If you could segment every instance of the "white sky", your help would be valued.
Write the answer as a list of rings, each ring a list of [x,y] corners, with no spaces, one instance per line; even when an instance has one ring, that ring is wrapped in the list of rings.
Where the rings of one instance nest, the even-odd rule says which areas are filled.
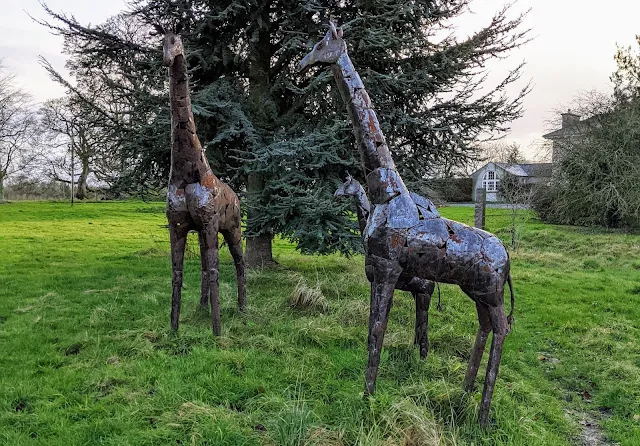
[[[528,157],[534,156],[534,144],[548,129],[546,122],[552,117],[553,111],[566,106],[579,91],[596,89],[610,92],[609,77],[616,67],[613,59],[617,44],[624,46],[635,45],[635,35],[640,33],[640,0],[611,0],[597,3],[578,0],[519,0],[513,8],[513,14],[532,8],[525,24],[532,29],[534,40],[522,48],[514,51],[504,60],[491,62],[487,68],[491,71],[491,79],[498,79],[523,60],[527,62],[522,80],[509,91],[515,92],[530,80],[534,89],[524,101],[524,117],[514,122],[507,140],[519,143]],[[65,91],[50,79],[38,62],[38,55],[45,56],[56,68],[63,69],[65,56],[61,54],[62,39],[50,34],[26,14],[42,19],[45,15],[37,0],[0,0],[2,23],[0,30],[0,57],[8,70],[16,74],[17,81],[39,101],[62,95]],[[98,24],[126,7],[124,0],[46,0],[52,10],[72,14],[82,23]],[[495,12],[503,7],[506,0],[475,0],[472,5],[472,14],[466,14],[457,21],[459,34],[470,34],[488,21]]]

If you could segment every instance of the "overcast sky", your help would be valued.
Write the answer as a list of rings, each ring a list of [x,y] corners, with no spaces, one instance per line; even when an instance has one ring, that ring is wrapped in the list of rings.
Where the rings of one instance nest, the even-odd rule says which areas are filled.
[[[513,8],[513,14],[531,9],[525,23],[532,31],[533,40],[522,48],[512,52],[507,59],[491,63],[487,68],[492,72],[492,79],[497,79],[522,61],[526,62],[523,79],[510,90],[515,92],[531,80],[533,89],[524,102],[524,116],[513,123],[512,130],[506,140],[518,142],[529,157],[533,157],[535,142],[549,129],[546,123],[552,116],[552,111],[566,106],[578,92],[585,90],[611,91],[609,77],[616,67],[613,58],[617,45],[626,46],[635,45],[635,35],[640,33],[640,0],[612,0],[594,3],[577,0],[519,0]],[[42,19],[44,14],[37,0],[0,0],[3,22],[0,32],[0,58],[8,69],[16,75],[17,81],[39,101],[62,95],[64,90],[48,78],[46,72],[38,63],[38,55],[45,56],[57,69],[64,66],[65,57],[61,54],[62,40],[50,34],[26,14]],[[72,14],[83,24],[98,24],[126,7],[124,0],[46,0],[52,10]],[[475,0],[472,4],[472,14],[466,14],[456,22],[459,34],[470,34],[483,25],[505,4],[505,0]]]

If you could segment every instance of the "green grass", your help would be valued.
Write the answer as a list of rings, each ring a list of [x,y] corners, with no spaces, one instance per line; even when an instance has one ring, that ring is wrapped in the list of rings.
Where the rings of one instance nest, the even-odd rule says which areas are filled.
[[[108,202],[104,203],[15,203],[0,205],[0,443],[10,445],[159,445],[163,444],[228,445],[564,445],[580,443],[580,414],[587,413],[598,419],[607,438],[625,445],[640,444],[640,236],[544,225],[532,219],[522,228],[520,248],[512,254],[516,302],[516,324],[507,339],[492,408],[492,425],[482,432],[475,422],[481,392],[466,395],[461,389],[467,360],[477,327],[473,303],[453,286],[442,286],[443,310],[430,312],[431,355],[423,362],[412,345],[414,306],[408,294],[397,292],[386,337],[376,395],[368,401],[362,400],[368,315],[368,287],[361,258],[302,256],[288,243],[277,240],[274,251],[279,268],[248,273],[248,312],[237,314],[234,269],[226,247],[221,250],[222,337],[212,337],[209,316],[197,311],[200,286],[197,238],[192,236],[186,262],[181,326],[177,336],[169,331],[170,289],[169,246],[162,203]],[[488,229],[509,238],[507,212],[491,209],[487,218]],[[470,224],[473,208],[442,208],[442,214]],[[312,299],[292,307],[293,290],[313,290]],[[477,385],[482,389],[486,354]]]

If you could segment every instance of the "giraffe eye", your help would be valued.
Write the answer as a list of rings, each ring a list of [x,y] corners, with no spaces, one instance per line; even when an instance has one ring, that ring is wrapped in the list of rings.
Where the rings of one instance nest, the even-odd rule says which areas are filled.
[[[171,39],[171,43],[172,45],[175,44],[175,37],[172,37]]]
[[[324,41],[320,41],[315,48],[319,50],[323,48],[324,46]]]

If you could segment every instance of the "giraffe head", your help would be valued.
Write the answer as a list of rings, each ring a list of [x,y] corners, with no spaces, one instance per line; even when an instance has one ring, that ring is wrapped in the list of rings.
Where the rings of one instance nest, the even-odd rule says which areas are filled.
[[[344,183],[335,191],[334,196],[336,198],[348,196],[349,197],[357,197],[362,187],[359,182],[352,177],[348,173]]]
[[[343,33],[342,28],[337,29],[334,23],[330,20],[329,24],[330,28],[322,40],[315,44],[312,50],[302,59],[297,68],[299,72],[304,70],[309,67],[316,64],[331,64],[336,63],[341,56],[347,51],[346,44],[342,37]]]
[[[163,35],[163,53],[164,65],[167,67],[171,67],[176,56],[180,55],[184,56],[184,52],[182,40],[180,35],[181,29],[181,25],[179,24],[174,31],[167,31],[160,25],[153,25],[157,32],[152,34],[157,35]]]

